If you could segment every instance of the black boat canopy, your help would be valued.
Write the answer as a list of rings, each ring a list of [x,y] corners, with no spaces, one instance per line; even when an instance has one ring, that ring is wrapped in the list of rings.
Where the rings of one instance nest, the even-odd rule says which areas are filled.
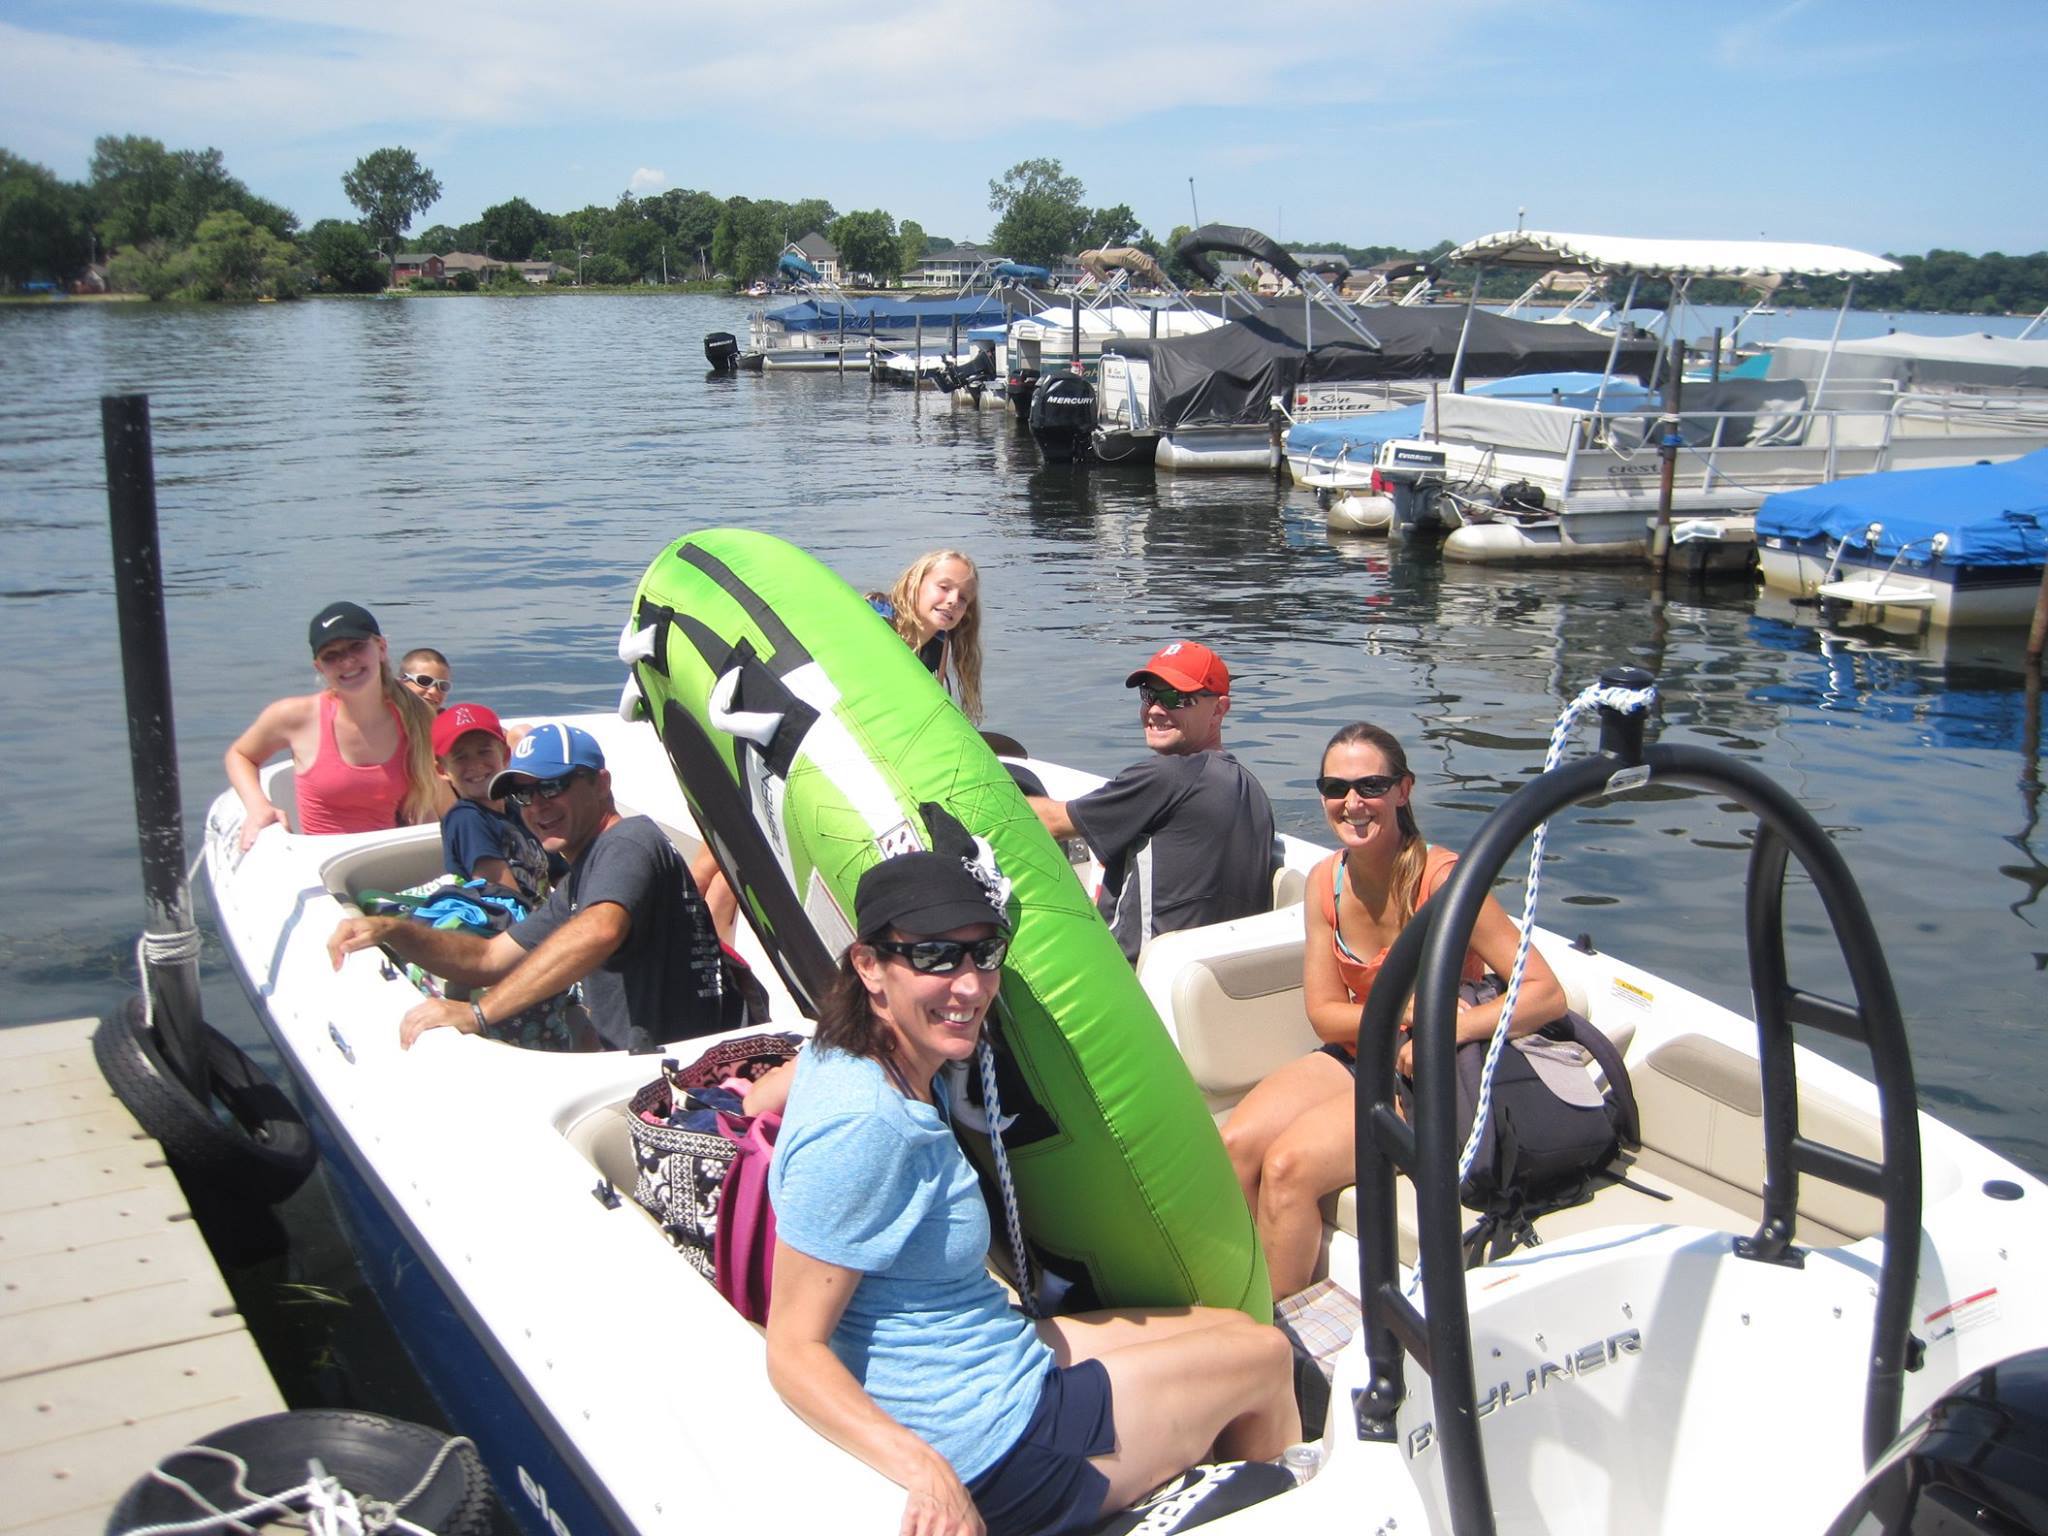
[[[1220,281],[1220,269],[1207,258],[1209,252],[1226,252],[1261,261],[1272,267],[1283,277],[1291,280],[1299,276],[1302,270],[1295,256],[1259,231],[1246,227],[1211,224],[1201,227],[1182,237],[1175,248],[1179,260],[1213,286]]]
[[[1314,325],[1314,349],[1305,345],[1310,323],[1298,305],[1276,307],[1197,335],[1152,341],[1126,341],[1116,350],[1151,359],[1151,422],[1162,430],[1195,423],[1246,423],[1266,420],[1272,396],[1287,398],[1298,383],[1449,379],[1465,314],[1458,308],[1372,306],[1355,311],[1381,343],[1376,350],[1324,319]],[[1516,320],[1481,310],[1473,315],[1465,367],[1469,377],[1508,377],[1543,372],[1604,371],[1613,338],[1584,326]],[[1613,370],[1648,382],[1658,354],[1657,342],[1647,339],[1621,342]]]

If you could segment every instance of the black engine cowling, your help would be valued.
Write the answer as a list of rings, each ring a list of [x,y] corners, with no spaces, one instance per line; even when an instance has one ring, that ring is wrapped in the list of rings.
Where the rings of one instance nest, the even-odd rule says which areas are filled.
[[[1042,376],[1033,395],[1029,416],[1030,431],[1049,462],[1078,462],[1089,457],[1096,412],[1096,395],[1093,383],[1077,373],[1063,372]]]
[[[712,369],[721,372],[734,371],[740,348],[733,333],[713,332],[704,337],[704,347],[706,358]]]
[[[1962,1380],[1910,1425],[1871,1471],[1862,1488],[1828,1530],[1827,1536],[2009,1536],[2048,1531],[2048,1349],[2019,1354]]]

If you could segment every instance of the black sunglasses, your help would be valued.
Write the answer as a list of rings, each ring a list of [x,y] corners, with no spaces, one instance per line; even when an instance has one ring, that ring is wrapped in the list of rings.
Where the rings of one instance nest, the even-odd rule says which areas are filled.
[[[400,680],[424,688],[446,692],[452,685],[452,678],[437,678],[425,673],[414,674],[400,672],[398,676]]]
[[[1148,704],[1154,704],[1169,710],[1182,708],[1200,699],[1217,696],[1211,691],[1185,691],[1162,684],[1142,683],[1137,686],[1141,698]]]
[[[1328,775],[1316,778],[1316,786],[1323,799],[1341,800],[1354,791],[1361,799],[1374,800],[1384,796],[1401,783],[1401,775],[1368,775],[1350,779]]]
[[[971,942],[937,939],[904,941],[878,940],[867,941],[874,950],[903,957],[915,971],[925,974],[951,974],[957,971],[964,958],[971,958],[976,969],[983,972],[991,972],[1000,968],[1007,954],[1009,938],[997,935]]]
[[[580,778],[587,776],[587,770],[577,769],[564,776],[545,780],[537,780],[530,784],[515,788],[508,788],[504,797],[509,803],[523,808],[529,806],[537,799],[554,800],[564,793]]]

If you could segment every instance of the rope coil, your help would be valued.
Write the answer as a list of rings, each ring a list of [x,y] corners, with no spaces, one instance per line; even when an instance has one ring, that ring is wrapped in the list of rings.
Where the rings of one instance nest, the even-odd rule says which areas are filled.
[[[425,1471],[410,1490],[394,1501],[358,1498],[316,1458],[309,1458],[307,1481],[274,1495],[260,1494],[248,1487],[249,1466],[241,1456],[210,1445],[188,1445],[165,1456],[149,1473],[152,1478],[180,1491],[207,1514],[189,1520],[148,1525],[121,1532],[118,1536],[190,1536],[227,1527],[251,1536],[272,1517],[294,1513],[303,1501],[307,1527],[313,1536],[379,1536],[394,1529],[408,1536],[436,1536],[432,1531],[403,1518],[401,1512],[431,1486],[451,1454],[474,1445],[466,1436],[446,1438]],[[167,1470],[164,1465],[180,1457],[209,1458],[227,1463],[233,1470],[232,1493],[244,1503],[232,1509],[222,1509],[184,1479]]]

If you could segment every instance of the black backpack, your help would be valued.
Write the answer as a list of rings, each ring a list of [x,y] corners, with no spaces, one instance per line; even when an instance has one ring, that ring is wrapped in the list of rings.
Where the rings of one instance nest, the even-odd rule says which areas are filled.
[[[1510,1044],[1502,1051],[1493,1082],[1490,1110],[1471,1169],[1460,1187],[1460,1202],[1480,1218],[1463,1236],[1467,1268],[1541,1242],[1532,1225],[1540,1216],[1589,1201],[1604,1183],[1628,1182],[1608,1167],[1620,1152],[1640,1145],[1640,1121],[1630,1079],[1618,1048],[1583,1016],[1569,1012],[1539,1032],[1544,1038],[1583,1046],[1601,1070],[1607,1085],[1599,1105],[1581,1106],[1560,1100],[1524,1054]],[[1478,1039],[1457,1050],[1457,1098],[1461,1147],[1474,1119],[1489,1041]],[[1491,978],[1464,988],[1466,1002],[1483,1002],[1499,994],[1499,984]]]

